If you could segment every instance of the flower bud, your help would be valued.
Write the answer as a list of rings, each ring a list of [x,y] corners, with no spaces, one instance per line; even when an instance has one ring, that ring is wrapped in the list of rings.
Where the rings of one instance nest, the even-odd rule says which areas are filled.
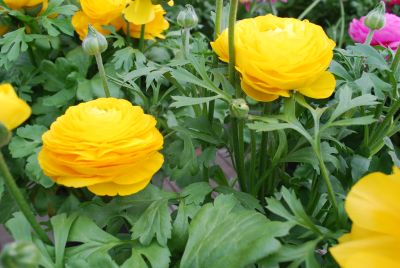
[[[5,127],[5,125],[0,122],[0,148],[8,144],[9,143],[11,138],[11,134],[9,130]]]
[[[19,241],[21,242],[15,242],[10,244],[5,247],[0,257],[0,266],[9,267],[22,267],[31,268],[38,267],[40,260],[40,255],[39,251],[33,243],[29,242],[25,242]]]
[[[385,13],[385,5],[383,1],[381,1],[374,9],[369,12],[365,18],[364,24],[371,30],[378,30],[384,27],[385,25],[386,20]]]
[[[198,23],[198,17],[192,5],[187,4],[185,9],[179,12],[177,19],[177,21],[178,25],[184,28],[191,28],[195,27]]]
[[[108,44],[106,38],[94,28],[90,25],[89,24],[88,34],[84,40],[83,41],[82,46],[84,51],[89,55],[95,55],[99,53],[100,54],[106,50],[108,46]]]
[[[242,119],[247,118],[249,111],[249,107],[244,99],[234,99],[231,104],[230,107],[230,109],[232,117]]]

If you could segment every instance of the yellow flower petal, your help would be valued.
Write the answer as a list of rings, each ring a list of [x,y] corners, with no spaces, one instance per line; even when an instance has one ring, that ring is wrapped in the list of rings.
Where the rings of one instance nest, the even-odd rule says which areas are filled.
[[[38,5],[42,3],[44,1],[42,0],[4,0],[3,2],[8,6],[13,9],[19,9],[27,7],[33,7]]]
[[[135,1],[131,1],[129,5],[124,9],[123,13],[125,16],[126,20],[127,20],[132,23],[138,25],[142,25],[150,22],[154,19],[155,15],[155,14],[151,0],[133,0]]]
[[[386,175],[382,173],[372,173],[360,180],[352,189],[349,193],[346,202],[345,208],[354,223],[362,228],[377,232],[394,235],[400,238],[400,230],[399,226],[400,222],[400,174]]]
[[[13,88],[10,84],[1,84],[0,87],[0,122],[6,126],[10,130],[14,129],[24,122],[31,114],[31,109],[28,104],[17,96]]]
[[[335,89],[336,85],[336,81],[334,75],[329,72],[324,72],[321,76],[316,79],[312,84],[310,84],[303,88],[298,88],[297,90],[303,95],[316,99],[324,99],[330,97],[333,93]]]
[[[114,196],[118,195],[123,196],[130,195],[138,192],[142,190],[149,184],[150,180],[149,178],[148,180],[144,180],[138,183],[126,185],[120,185],[112,182],[108,183],[97,184],[89,186],[88,189],[90,191],[97,195],[102,196],[106,195],[109,196]]]
[[[254,99],[258,101],[268,102],[276,100],[278,97],[279,99],[279,95],[274,95],[255,90],[253,88],[242,81],[241,84],[241,86],[244,92],[249,96]]]

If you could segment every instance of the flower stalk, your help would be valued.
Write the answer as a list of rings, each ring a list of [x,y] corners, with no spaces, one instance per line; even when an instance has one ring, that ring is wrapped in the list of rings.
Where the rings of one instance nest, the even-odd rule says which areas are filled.
[[[45,232],[36,220],[36,219],[28,203],[23,196],[19,189],[6,164],[3,154],[0,151],[0,173],[6,186],[10,193],[13,197],[17,204],[20,210],[28,221],[34,231],[43,242],[47,244],[52,244],[51,240],[50,240]]]

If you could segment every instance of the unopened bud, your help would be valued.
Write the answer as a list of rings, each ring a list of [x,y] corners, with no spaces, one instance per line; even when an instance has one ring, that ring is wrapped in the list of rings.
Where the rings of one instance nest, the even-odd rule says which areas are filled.
[[[101,54],[103,52],[107,49],[108,45],[106,38],[93,27],[90,24],[88,30],[88,34],[86,37],[83,41],[82,46],[84,51],[89,55],[95,55],[99,53]]]
[[[230,109],[232,117],[242,119],[247,118],[249,111],[249,107],[244,99],[234,99],[231,104],[230,107]]]
[[[191,28],[195,27],[198,23],[198,17],[192,5],[187,4],[184,10],[180,11],[178,15],[177,20],[178,25],[182,27],[183,28]]]
[[[40,252],[33,243],[29,242],[24,242],[20,241],[16,242],[10,244],[5,247],[0,257],[0,267],[22,267],[31,268],[38,267],[40,262]]]
[[[385,25],[386,20],[385,13],[385,4],[382,0],[374,9],[369,12],[365,18],[364,23],[370,30],[378,30],[384,27]]]
[[[11,133],[10,132],[5,125],[0,122],[0,148],[6,145],[10,142],[11,137]]]

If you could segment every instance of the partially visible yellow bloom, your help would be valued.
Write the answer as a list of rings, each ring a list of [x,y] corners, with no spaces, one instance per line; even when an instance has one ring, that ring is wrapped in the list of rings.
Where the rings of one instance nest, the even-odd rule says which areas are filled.
[[[7,127],[10,131],[22,124],[26,120],[28,119],[31,114],[31,109],[27,103],[18,97],[13,88],[10,84],[0,84],[0,122]]]
[[[95,20],[104,24],[107,24],[117,18],[121,16],[122,12],[126,5],[126,0],[80,0],[80,5],[81,3],[82,10],[90,19]]]
[[[372,173],[363,178],[353,186],[346,199],[345,208],[349,216],[353,223],[351,233],[345,235],[339,239],[339,245],[333,247],[329,250],[341,267],[348,268],[378,268],[382,267],[389,268],[396,268],[400,267],[400,256],[399,258],[400,247],[400,170],[395,167],[393,175],[387,175],[380,173]]]
[[[131,23],[135,24],[136,25],[141,25],[146,24],[154,20],[155,16],[155,11],[153,8],[154,5],[152,4],[151,0],[132,0],[134,1],[130,1],[128,6],[124,9],[123,13],[126,19],[127,20]]]
[[[169,22],[163,17],[166,12],[162,7],[161,5],[153,5],[152,9],[153,9],[155,15],[153,19],[153,20],[148,23],[145,24],[145,33],[144,38],[146,39],[150,39],[159,38],[164,39],[165,37],[162,33],[169,28]],[[141,25],[137,25],[132,23],[130,23],[130,35],[135,38],[140,38],[141,30]],[[126,25],[124,23],[123,28],[124,32],[127,33]]]
[[[119,195],[129,195],[144,189],[153,176],[160,168],[163,162],[163,155],[158,152],[163,147],[163,137],[156,127],[156,119],[150,115],[145,114],[140,106],[134,106],[126,100],[111,98],[101,98],[68,108],[65,114],[57,119],[43,136],[43,147],[39,155],[39,162],[45,174],[59,184],[77,188],[86,187],[95,194],[112,196]]]
[[[81,40],[82,40],[87,36],[88,32],[88,27],[90,23],[96,30],[105,35],[109,34],[111,32],[108,30],[103,28],[102,26],[108,25],[106,24],[101,21],[94,20],[88,17],[84,12],[80,11],[78,11],[73,15],[72,20],[71,22],[75,30],[78,34]],[[120,17],[110,22],[110,24],[114,26],[115,30],[117,31],[121,28],[124,23],[123,19]]]
[[[42,0],[3,0],[4,3],[8,6],[13,9],[19,9],[27,7],[33,7],[38,5],[42,3],[44,1]]]
[[[271,15],[267,15],[249,19],[245,19],[238,22],[235,27],[235,42],[236,68],[241,75],[241,85],[246,94],[259,101],[271,101],[276,99],[280,96],[290,97],[290,90],[296,90],[306,96],[317,99],[326,98],[332,95],[335,88],[336,82],[334,77],[330,72],[326,71],[333,57],[334,41],[329,38],[321,27],[306,20],[302,21],[290,18],[281,18]],[[222,61],[229,62],[228,45],[228,31],[227,29],[220,34],[216,41],[211,43],[213,49]]]

